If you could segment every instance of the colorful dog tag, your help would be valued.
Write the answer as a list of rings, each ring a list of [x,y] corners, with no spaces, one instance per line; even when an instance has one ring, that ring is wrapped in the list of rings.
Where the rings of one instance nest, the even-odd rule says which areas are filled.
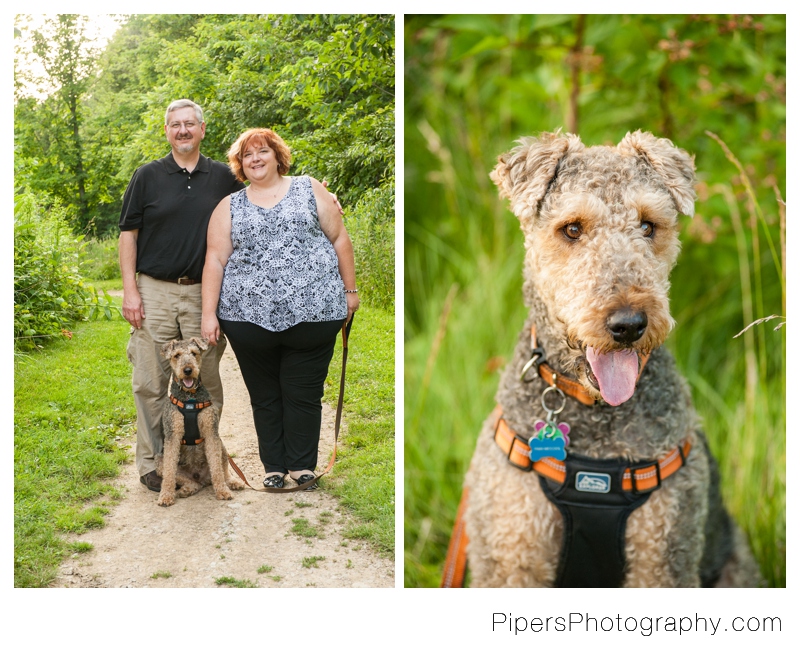
[[[554,422],[536,421],[535,426],[536,432],[534,436],[530,438],[528,442],[530,449],[529,457],[534,462],[541,460],[543,458],[550,457],[562,461],[566,459],[566,447],[569,443],[569,439],[567,435],[571,429],[567,423],[559,423],[557,426]]]

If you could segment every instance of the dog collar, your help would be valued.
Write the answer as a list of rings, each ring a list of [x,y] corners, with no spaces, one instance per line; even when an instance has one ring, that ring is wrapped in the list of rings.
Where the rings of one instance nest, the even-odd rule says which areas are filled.
[[[544,349],[538,345],[536,335],[536,327],[533,323],[530,328],[531,344],[531,357],[523,367],[520,377],[521,381],[526,381],[526,375],[530,368],[535,366],[537,374],[550,386],[555,386],[567,395],[585,405],[592,406],[597,402],[588,392],[581,383],[577,380],[556,372],[547,361]],[[642,356],[638,379],[641,375],[649,358],[649,354]]]
[[[509,463],[522,470],[527,471],[533,470],[539,474],[560,484],[566,481],[566,466],[563,462],[551,457],[546,457],[534,462],[530,459],[530,448],[526,440],[511,429],[503,417],[502,407],[497,406],[492,413],[495,433],[494,440],[500,448],[507,456]],[[637,493],[650,492],[660,487],[663,480],[675,473],[684,465],[691,449],[691,443],[686,439],[679,446],[666,453],[657,460],[623,466],[622,490]]]
[[[201,385],[200,378],[197,378],[197,383],[191,388],[185,388],[173,374],[170,378],[170,381],[168,393],[171,399],[172,395],[172,383],[176,384],[182,391],[190,394],[195,395],[198,389]]]

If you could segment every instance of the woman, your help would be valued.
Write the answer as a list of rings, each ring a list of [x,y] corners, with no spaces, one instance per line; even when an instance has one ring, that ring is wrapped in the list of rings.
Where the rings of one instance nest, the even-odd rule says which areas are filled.
[[[264,487],[283,488],[287,472],[299,485],[313,480],[320,434],[323,387],[338,331],[359,307],[352,245],[335,204],[322,184],[310,177],[286,177],[291,160],[289,148],[273,130],[259,128],[245,131],[228,150],[229,163],[236,177],[250,186],[223,199],[210,217],[202,293],[202,336],[214,344],[223,331],[231,344],[250,395],[261,460],[266,472]]]

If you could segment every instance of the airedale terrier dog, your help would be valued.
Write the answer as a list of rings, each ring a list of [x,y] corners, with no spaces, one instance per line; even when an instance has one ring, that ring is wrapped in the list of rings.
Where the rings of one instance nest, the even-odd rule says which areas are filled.
[[[244,482],[229,475],[228,454],[219,436],[219,412],[212,404],[208,390],[203,386],[200,377],[200,365],[202,353],[209,347],[205,339],[194,337],[186,340],[174,340],[162,346],[161,353],[170,363],[172,371],[166,408],[163,414],[164,440],[163,454],[156,455],[156,472],[163,478],[158,504],[162,506],[169,506],[175,503],[176,488],[178,497],[187,497],[196,493],[205,486],[213,485],[217,500],[229,500],[233,498],[230,489],[239,490],[244,489]]]
[[[465,484],[466,553],[473,587],[656,587],[757,586],[762,580],[745,538],[723,507],[717,468],[696,415],[687,386],[663,344],[674,324],[668,305],[669,275],[679,253],[677,214],[694,215],[694,158],[668,141],[640,131],[627,134],[617,146],[586,147],[577,135],[554,133],[522,139],[519,146],[500,157],[491,177],[521,223],[525,241],[524,298],[530,311],[509,366],[504,371],[496,398],[498,406],[483,427]]]

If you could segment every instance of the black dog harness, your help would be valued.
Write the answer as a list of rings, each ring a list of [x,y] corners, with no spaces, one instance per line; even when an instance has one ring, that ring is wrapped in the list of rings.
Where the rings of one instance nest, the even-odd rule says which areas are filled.
[[[554,503],[562,514],[564,527],[559,565],[555,585],[559,587],[620,587],[624,578],[625,556],[624,549],[626,525],[630,513],[649,499],[650,492],[639,493],[622,490],[622,481],[627,465],[625,461],[618,459],[597,460],[568,453],[566,460],[566,481],[561,485],[545,476],[539,476],[542,489],[550,501]]]
[[[212,401],[198,402],[193,399],[182,401],[170,395],[170,400],[178,409],[184,418],[184,437],[180,443],[191,446],[201,443],[205,440],[200,436],[198,425],[198,418],[200,411],[212,405]]]
[[[530,441],[513,431],[504,419],[502,409],[498,405],[492,415],[495,431],[494,440],[514,466],[525,471],[534,471],[539,475],[541,487],[547,498],[557,507],[563,518],[563,537],[555,584],[559,587],[620,587],[625,576],[625,533],[628,518],[633,510],[645,503],[653,490],[660,488],[662,480],[678,471],[685,463],[692,444],[687,440],[655,461],[632,463],[621,458],[609,459],[595,459],[562,451],[558,458],[542,455],[540,450],[532,461]],[[523,366],[521,380],[529,381],[525,376],[531,368],[556,392],[568,395],[582,404],[590,406],[596,403],[579,382],[560,375],[547,363],[545,352],[537,343],[535,325],[531,325],[531,359]],[[466,568],[466,536],[463,517],[468,493],[464,488],[444,567],[442,587],[455,587],[463,585]],[[543,408],[549,412],[549,422],[561,409],[551,409],[544,404]],[[647,360],[646,355],[641,361],[640,376]],[[569,425],[556,425],[559,429],[564,427],[568,433]]]
[[[646,502],[652,491],[660,487],[662,480],[682,467],[691,448],[688,441],[658,459],[634,464],[621,458],[597,459],[569,453],[563,462],[548,457],[535,462],[530,461],[528,442],[509,428],[498,407],[495,411],[495,441],[507,455],[510,463],[523,470],[532,470],[538,473],[543,492],[559,510],[563,518],[564,528],[560,558],[555,585],[559,587],[619,587],[624,579],[625,565],[624,543],[627,520],[632,511]]]
[[[619,587],[624,580],[625,564],[624,544],[627,520],[632,511],[646,502],[652,491],[660,487],[663,480],[675,473],[684,465],[692,447],[688,440],[656,460],[633,464],[622,459],[595,459],[569,453],[564,461],[548,457],[532,462],[528,441],[511,429],[503,417],[502,410],[498,405],[492,415],[495,431],[494,440],[507,457],[510,464],[524,471],[535,471],[539,476],[543,492],[558,509],[563,517],[564,530],[555,586],[561,587]],[[469,495],[464,488],[445,563],[442,587],[459,587],[463,584],[466,567],[466,536],[463,517]]]

